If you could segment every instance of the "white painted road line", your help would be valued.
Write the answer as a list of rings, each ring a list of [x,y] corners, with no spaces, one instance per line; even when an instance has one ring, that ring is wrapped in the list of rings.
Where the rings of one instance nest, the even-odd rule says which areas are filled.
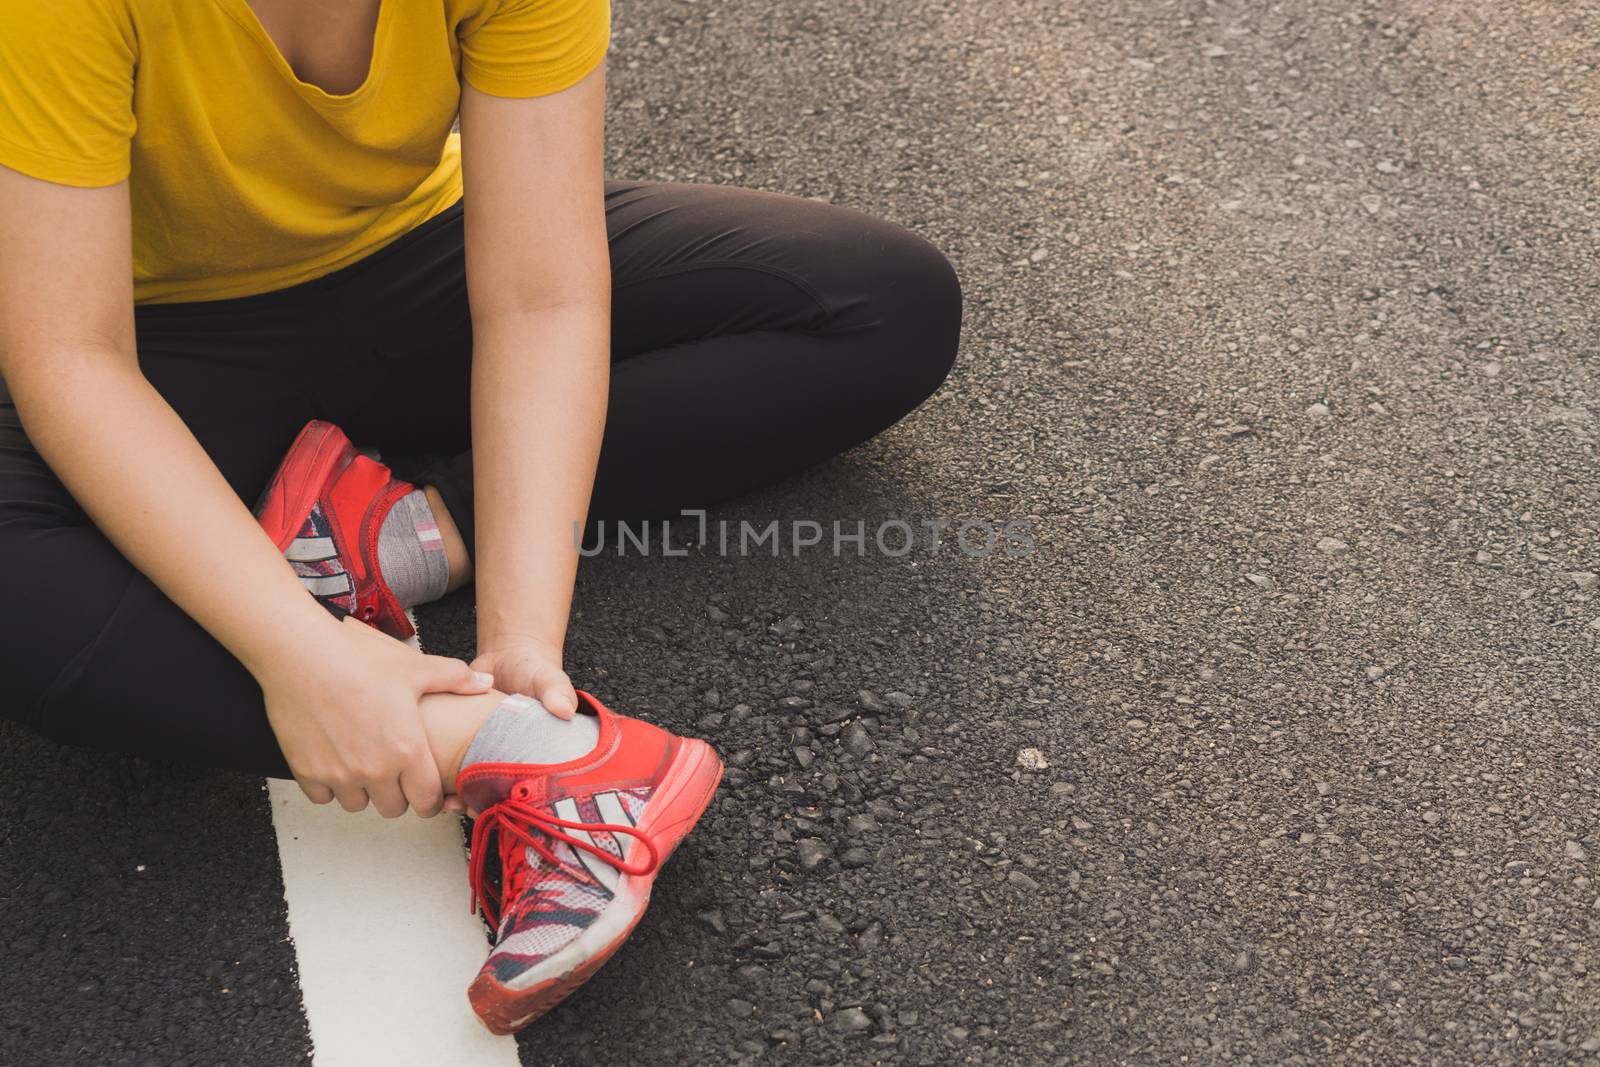
[[[466,864],[459,816],[385,820],[371,810],[351,815],[335,804],[312,805],[293,781],[268,780],[283,873],[289,930],[297,951],[300,987],[311,1036],[314,1067],[437,1067],[441,1064],[470,1064],[476,1067],[520,1067],[514,1039],[490,1035],[472,1012],[465,990],[489,951],[480,919],[468,913]]]
[[[314,1067],[437,1067],[442,1064],[478,1067],[520,1067],[515,1039],[490,1035],[473,1014],[465,991],[489,952],[481,919],[469,913],[466,858],[460,817],[383,819],[372,810],[350,815],[337,804],[313,805],[293,781],[267,780],[283,875],[289,930],[296,949],[302,999],[312,1041]]]

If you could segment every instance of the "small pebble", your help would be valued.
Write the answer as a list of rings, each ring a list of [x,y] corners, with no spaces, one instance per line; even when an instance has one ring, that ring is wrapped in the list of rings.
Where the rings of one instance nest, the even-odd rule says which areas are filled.
[[[1038,748],[1028,747],[1020,750],[1017,755],[1016,760],[1017,765],[1029,771],[1037,771],[1047,769],[1050,765],[1044,753]]]
[[[829,858],[831,852],[826,844],[816,838],[804,838],[797,843],[800,866],[805,870],[813,870]]]
[[[790,615],[770,625],[767,630],[781,638],[786,638],[805,629],[804,623],[796,616]]]
[[[871,854],[865,848],[853,847],[844,852],[840,858],[841,865],[847,868],[857,868],[864,867],[870,864],[872,860]]]
[[[1016,886],[1028,891],[1035,891],[1041,888],[1039,883],[1026,873],[1013,867],[1007,874],[1007,881]]]
[[[870,736],[863,725],[858,721],[850,724],[845,730],[843,742],[845,750],[851,755],[857,758],[862,758],[871,753],[875,746]]]
[[[871,1028],[872,1024],[870,1019],[860,1007],[852,1007],[840,1010],[832,1016],[831,1025],[834,1030],[843,1033],[857,1033]]]

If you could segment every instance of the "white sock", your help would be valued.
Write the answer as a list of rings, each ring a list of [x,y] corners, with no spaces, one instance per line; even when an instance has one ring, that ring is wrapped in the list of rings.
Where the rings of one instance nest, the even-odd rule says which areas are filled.
[[[395,501],[380,528],[378,543],[378,563],[383,579],[403,608],[409,608],[441,598],[448,587],[449,575],[447,556],[426,492],[418,488]]]
[[[580,712],[570,720],[563,720],[550,713],[536,699],[520,694],[510,694],[491,714],[471,741],[462,760],[462,768],[481,762],[540,764],[563,763],[592,752],[598,741],[599,717]]]

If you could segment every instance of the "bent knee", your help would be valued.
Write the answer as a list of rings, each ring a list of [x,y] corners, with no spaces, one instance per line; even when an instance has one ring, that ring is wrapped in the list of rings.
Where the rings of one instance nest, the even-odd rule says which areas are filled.
[[[783,197],[764,202],[781,251],[773,264],[806,289],[818,313],[802,329],[808,335],[831,339],[830,349],[841,360],[832,373],[839,393],[834,402],[852,410],[855,422],[868,434],[881,430],[913,410],[935,392],[949,375],[958,353],[963,310],[962,287],[950,259],[927,238],[899,224],[847,207]]]
[[[908,264],[906,268],[914,308],[921,313],[923,342],[930,370],[937,374],[929,393],[947,376],[954,363],[958,351],[963,309],[963,292],[954,265],[946,255],[928,239],[906,230],[910,247],[906,253]]]
[[[947,256],[927,238],[898,225],[882,223],[881,251],[866,265],[878,335],[873,358],[884,363],[896,381],[902,416],[931,396],[948,377],[958,354],[964,297],[956,270]]]

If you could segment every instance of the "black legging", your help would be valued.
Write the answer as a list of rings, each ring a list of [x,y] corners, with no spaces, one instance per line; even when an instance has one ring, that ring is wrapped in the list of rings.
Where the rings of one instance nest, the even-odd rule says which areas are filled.
[[[847,449],[896,422],[938,388],[955,357],[962,302],[949,262],[925,239],[853,210],[760,191],[691,184],[607,182],[605,196],[613,281],[613,362],[608,413],[591,514],[600,518],[668,515],[769,483]],[[463,259],[462,215],[459,205],[348,269],[289,289],[233,300],[138,307],[135,314],[141,370],[178,412],[243,501],[253,502],[303,423],[315,417],[336,422],[359,446],[450,457],[408,474],[435,483],[470,544],[472,513],[468,407],[471,345]],[[288,778],[254,678],[233,656],[126,561],[92,524],[29,444],[13,408],[0,401],[0,713],[59,741]]]

